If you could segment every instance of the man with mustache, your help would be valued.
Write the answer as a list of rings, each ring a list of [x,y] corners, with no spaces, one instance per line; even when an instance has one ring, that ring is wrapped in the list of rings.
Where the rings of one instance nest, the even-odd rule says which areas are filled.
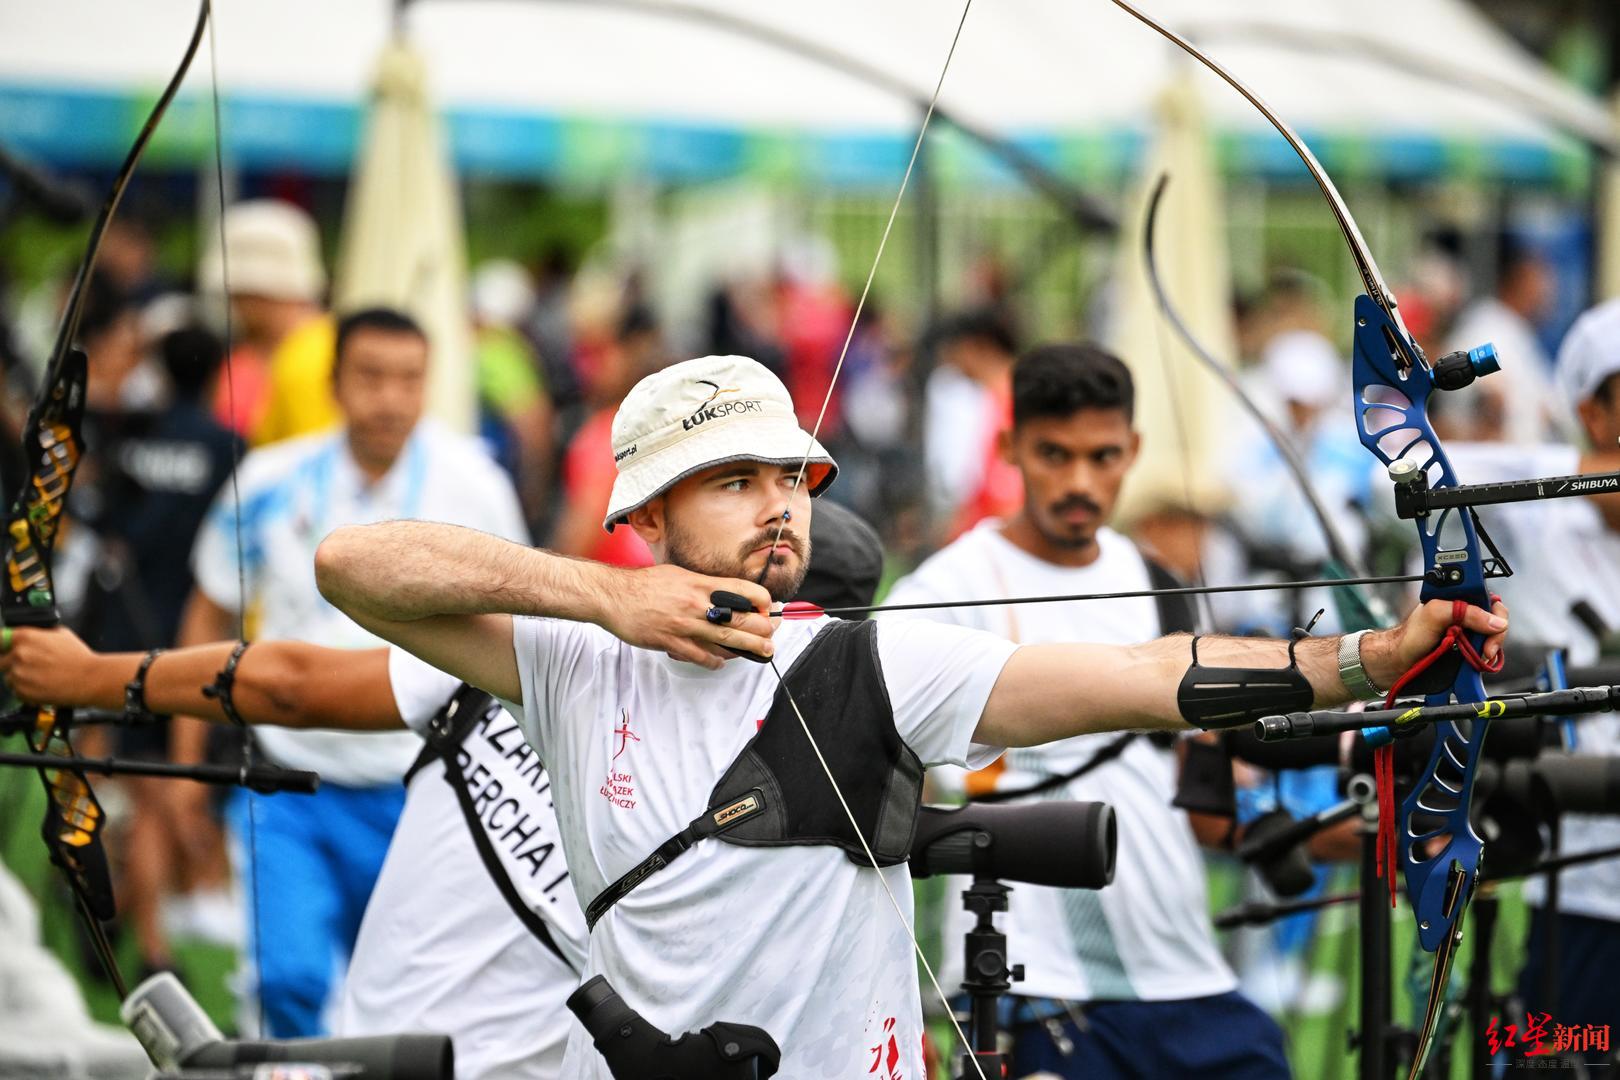
[[[331,649],[300,642],[259,640],[237,660],[230,699],[245,724],[364,732],[409,729],[431,742],[406,775],[404,809],[361,925],[336,1014],[335,1034],[347,1037],[430,1030],[453,1036],[457,1080],[562,1080],[561,1060],[573,1019],[563,1003],[576,988],[588,946],[584,916],[567,881],[547,777],[513,717],[493,701],[469,723],[455,724],[450,704],[471,709],[476,703],[456,681],[395,647],[366,650]],[[115,711],[131,706],[128,684],[143,665],[140,653],[94,653],[70,629],[21,627],[0,636],[0,677],[22,701]],[[798,599],[828,606],[870,604],[882,572],[882,545],[875,531],[852,512],[831,504],[820,508],[811,527],[818,560]],[[180,712],[228,724],[222,700],[204,689],[229,660],[236,643],[229,641],[166,651],[145,667],[138,696],[156,713]],[[616,756],[641,739],[627,724]]]
[[[1014,1076],[1046,1071],[1065,1077],[1171,1076],[1275,1077],[1288,1075],[1281,1029],[1242,995],[1212,936],[1201,856],[1186,813],[1170,805],[1177,778],[1176,755],[1164,739],[1098,733],[1008,751],[993,767],[967,776],[967,793],[1001,801],[1096,800],[1113,805],[1120,833],[1114,882],[1094,892],[1019,885],[1013,891],[1006,923],[1011,961],[1025,965],[1025,980],[1014,985],[1004,1026],[1015,1038]],[[1018,360],[1012,371],[1012,427],[1001,434],[1000,453],[1023,476],[1023,506],[1004,520],[986,519],[897,583],[887,600],[899,604],[977,598],[1137,590],[1175,584],[1166,573],[1108,525],[1141,439],[1133,427],[1134,388],[1130,372],[1118,358],[1091,344],[1052,344],[1033,349]],[[923,617],[981,630],[1021,643],[1084,641],[1122,645],[1195,627],[1189,597],[1159,597],[1013,607],[946,608],[883,618]],[[972,919],[953,906],[944,938],[953,949]]]
[[[562,557],[454,526],[404,521],[337,529],[321,545],[314,564],[322,595],[369,630],[508,703],[548,767],[567,864],[592,932],[585,977],[604,976],[631,1007],[664,1032],[696,1031],[718,1020],[761,1026],[782,1049],[782,1080],[871,1075],[893,1080],[923,1076],[920,994],[909,933],[910,879],[905,867],[924,767],[946,763],[983,767],[1006,748],[1110,730],[1188,728],[1177,693],[1191,655],[1184,635],[1138,645],[1048,644],[1019,647],[990,633],[929,622],[849,622],[823,617],[775,621],[774,603],[794,596],[807,570],[812,499],[835,479],[834,459],[800,426],[781,380],[747,357],[701,357],[643,378],[622,403],[611,432],[618,474],[604,526],[634,528],[658,564],[631,570]],[[1352,640],[1342,670],[1339,639],[1306,639],[1297,648],[1305,695],[1322,704],[1347,699],[1346,677],[1388,685],[1438,643],[1451,621],[1451,605],[1431,603],[1393,629]],[[1204,665],[1286,667],[1285,641],[1203,638],[1197,652]],[[562,1067],[569,1078],[607,1080],[612,1075],[583,1028],[575,1028]],[[1506,611],[1466,613],[1490,658],[1501,650]],[[808,728],[842,798],[835,794],[804,735]]]

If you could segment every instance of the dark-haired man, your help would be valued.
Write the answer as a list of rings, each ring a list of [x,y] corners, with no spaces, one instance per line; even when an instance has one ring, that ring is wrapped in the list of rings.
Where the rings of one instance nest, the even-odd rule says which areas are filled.
[[[570,876],[592,929],[586,976],[604,975],[629,1005],[666,1032],[697,1030],[719,1020],[759,1025],[782,1047],[782,1080],[871,1075],[889,1080],[922,1075],[922,1015],[906,915],[911,896],[905,864],[925,765],[986,765],[1005,747],[1125,728],[1186,728],[1176,692],[1190,661],[1185,637],[1126,647],[1067,643],[1018,647],[991,634],[928,622],[851,623],[823,617],[773,622],[773,603],[795,596],[808,568],[812,498],[834,481],[836,463],[803,429],[781,380],[747,357],[703,357],[645,377],[621,404],[611,432],[617,476],[603,526],[635,529],[660,564],[633,570],[567,558],[445,525],[399,521],[333,531],[314,560],[322,594],[372,631],[512,705],[549,772]],[[1449,604],[1425,605],[1400,627],[1354,640],[1305,640],[1297,649],[1309,695],[1326,703],[1347,697],[1337,659],[1387,685],[1440,640],[1452,617]],[[1198,648],[1205,664],[1280,667],[1288,649],[1284,642],[1206,638]],[[572,1080],[609,1080],[609,1070],[581,1026],[571,1036],[563,1071]],[[1496,656],[1507,621],[1502,609],[1465,615]],[[826,773],[805,744],[813,731]]]
[[[374,308],[351,313],[338,322],[331,386],[345,422],[342,428],[257,449],[243,460],[236,485],[222,490],[192,552],[196,584],[179,643],[187,646],[236,636],[243,603],[256,614],[255,636],[362,649],[382,644],[323,601],[315,587],[312,556],[324,537],[338,526],[405,518],[452,522],[525,544],[527,537],[515,492],[508,478],[475,441],[454,435],[422,419],[430,344],[415,321],[392,309]],[[322,791],[311,799],[273,799],[242,792],[229,815],[246,877],[248,917],[264,947],[248,951],[260,963],[259,990],[272,1036],[313,1036],[325,1030],[322,1014],[335,973],[347,957],[404,799],[400,780],[421,744],[409,733],[367,734],[264,730],[255,736],[265,755],[278,764],[320,772]],[[177,721],[173,751],[180,760],[197,760],[203,753],[206,731],[200,723]]]
[[[967,776],[969,795],[995,792],[998,799],[1107,801],[1118,814],[1119,848],[1115,880],[1103,891],[1083,891],[1021,885],[1014,890],[1005,923],[1012,960],[1025,966],[1007,1023],[1015,1039],[1014,1076],[1046,1071],[1076,1078],[1209,1074],[1227,1077],[1286,1077],[1281,1029],[1237,991],[1237,981],[1216,947],[1209,921],[1203,864],[1186,814],[1170,805],[1178,766],[1168,743],[1138,735],[1094,734],[1008,751],[992,768]],[[887,600],[897,604],[1148,589],[1175,582],[1126,538],[1106,526],[1141,442],[1133,426],[1134,390],[1130,372],[1118,358],[1092,344],[1038,346],[1018,360],[1012,372],[1012,427],[1001,434],[1000,453],[1023,476],[1023,505],[1004,520],[988,519],[936,554],[897,584]],[[1069,604],[943,608],[883,618],[923,617],[982,630],[1018,643],[1085,642],[1124,645],[1194,628],[1193,607],[1183,598],[1143,598]],[[970,923],[961,912],[949,920],[946,941],[953,950]]]

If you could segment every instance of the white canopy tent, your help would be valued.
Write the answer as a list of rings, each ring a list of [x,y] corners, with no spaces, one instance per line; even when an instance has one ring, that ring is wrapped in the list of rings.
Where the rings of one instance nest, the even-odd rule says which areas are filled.
[[[425,57],[442,105],[484,117],[517,114],[587,119],[625,118],[733,129],[904,137],[917,123],[916,105],[843,72],[716,28],[714,16],[755,22],[878,71],[925,97],[937,77],[961,8],[928,0],[763,5],[734,0],[418,0],[406,10],[406,31]],[[1484,147],[1570,147],[1569,136],[1615,146],[1614,123],[1600,103],[1566,85],[1462,0],[1360,0],[1148,0],[1152,13],[1207,45],[1302,130],[1366,140],[1458,142]],[[1168,45],[1106,0],[979,0],[971,12],[941,101],[950,111],[996,132],[1036,139],[1146,129],[1154,101],[1181,60]],[[370,66],[392,29],[390,0],[218,0],[219,86],[228,99],[243,95],[351,105],[365,97]],[[173,67],[194,9],[191,0],[58,0],[12,13],[0,38],[0,87],[149,89]],[[1243,101],[1201,72],[1196,77],[1215,131],[1256,133],[1264,121]],[[200,62],[187,89],[206,91],[209,65]],[[481,135],[470,119],[454,135],[463,146]],[[276,125],[274,110],[251,114],[254,125]],[[236,139],[270,133],[241,130],[241,117],[227,134]],[[306,123],[295,110],[281,110],[282,123]],[[613,146],[572,150],[612,156]],[[27,115],[35,130],[51,116]]]

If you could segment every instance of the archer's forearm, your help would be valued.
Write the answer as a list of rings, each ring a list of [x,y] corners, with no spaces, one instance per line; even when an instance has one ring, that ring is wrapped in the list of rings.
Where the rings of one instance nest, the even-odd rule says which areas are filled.
[[[410,622],[435,616],[503,614],[543,616],[590,622],[599,621],[608,568],[521,545],[478,531],[450,525],[410,521],[397,521],[373,525],[341,527],[326,537],[316,551],[316,581],[324,598],[363,624]]]
[[[254,643],[239,660],[231,700],[246,723],[302,728],[331,728],[353,730],[390,730],[401,725],[388,677],[386,649],[338,650],[288,640]],[[236,642],[226,641],[166,651],[155,659],[146,676],[145,702],[149,712],[195,717],[215,723],[229,723],[219,699],[205,694],[227,663]],[[80,705],[110,710],[123,709],[125,685],[135,676],[142,653],[97,654],[86,670]],[[186,731],[175,751],[196,755],[194,732]]]
[[[1008,661],[988,700],[975,740],[992,745],[1023,746],[1107,731],[1156,729],[1187,730],[1176,695],[1191,660],[1190,636],[1175,635],[1139,645],[1049,644],[1022,646]],[[1288,664],[1287,641],[1205,635],[1197,640],[1200,664],[1215,667],[1282,668]],[[1312,686],[1315,707],[1337,704],[1350,698],[1337,668],[1338,637],[1304,639],[1295,648],[1300,670]],[[1364,637],[1363,655],[1375,680],[1384,667],[1385,633]]]

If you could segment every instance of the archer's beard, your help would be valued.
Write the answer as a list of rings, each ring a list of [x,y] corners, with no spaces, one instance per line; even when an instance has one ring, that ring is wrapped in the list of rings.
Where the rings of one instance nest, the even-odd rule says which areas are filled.
[[[808,570],[810,551],[809,540],[790,529],[783,529],[779,542],[774,529],[762,531],[729,556],[716,553],[693,541],[670,520],[667,524],[666,561],[687,570],[709,576],[759,581],[759,568],[749,569],[748,561],[761,546],[777,542],[791,548],[794,554],[789,556],[772,553],[765,556],[770,567],[761,583],[775,603],[784,603],[798,594]]]
[[[1054,549],[1073,552],[1085,552],[1095,547],[1097,538],[1096,529],[1079,532],[1072,532],[1062,528],[1047,526],[1038,519],[1032,519],[1035,528],[1045,542]]]
[[[1026,506],[1016,519],[1053,558],[1060,558],[1067,554],[1084,554],[1096,548],[1097,530],[1096,526],[1073,525]]]

